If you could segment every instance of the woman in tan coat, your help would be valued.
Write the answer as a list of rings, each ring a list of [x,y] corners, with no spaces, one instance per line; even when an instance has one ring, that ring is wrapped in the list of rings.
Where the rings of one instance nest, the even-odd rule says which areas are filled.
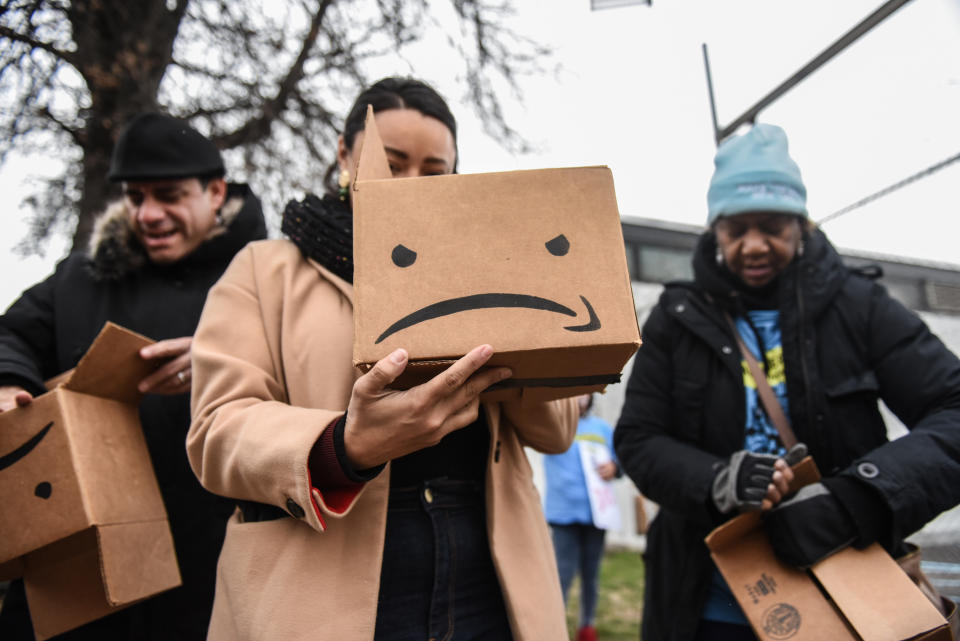
[[[348,198],[349,176],[342,170],[339,191],[289,204],[282,228],[291,239],[257,242],[241,252],[209,296],[193,345],[193,421],[187,449],[194,470],[207,489],[239,500],[219,561],[217,591],[210,631],[210,639],[332,639],[350,641],[417,639],[549,641],[567,638],[562,599],[550,540],[523,446],[551,453],[567,450],[575,433],[577,408],[572,400],[520,406],[519,402],[479,403],[478,393],[511,374],[506,368],[481,369],[493,352],[489,345],[478,346],[435,379],[402,393],[389,387],[406,365],[407,353],[399,348],[362,377],[352,366],[352,220]],[[372,104],[394,177],[452,173],[456,167],[456,124],[445,103],[431,88],[415,80],[389,78],[376,83],[357,98],[338,144],[339,169],[354,168],[367,104]]]

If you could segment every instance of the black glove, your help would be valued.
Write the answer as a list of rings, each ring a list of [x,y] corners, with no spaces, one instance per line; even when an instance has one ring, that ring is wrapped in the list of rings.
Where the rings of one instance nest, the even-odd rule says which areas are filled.
[[[802,488],[791,498],[779,504],[764,515],[766,530],[775,553],[781,560],[796,567],[807,568],[854,542],[858,535],[858,530],[852,517],[823,483],[815,483]]]
[[[715,506],[721,514],[728,514],[736,510],[743,511],[760,509],[775,470],[774,464],[779,457],[774,455],[754,453],[742,450],[734,453],[726,464],[719,468],[713,482],[711,495]]]

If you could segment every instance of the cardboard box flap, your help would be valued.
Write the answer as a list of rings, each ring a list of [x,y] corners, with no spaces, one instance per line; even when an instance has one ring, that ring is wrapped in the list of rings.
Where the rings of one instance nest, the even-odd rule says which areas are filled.
[[[375,124],[375,115],[372,105],[368,105],[360,152],[357,167],[354,173],[355,178],[354,189],[358,189],[357,182],[365,180],[388,179],[392,177],[392,173],[378,129]]]
[[[106,600],[112,607],[135,602],[179,585],[181,581],[172,537],[166,518],[160,520],[102,526],[96,528],[100,553],[101,572]]]
[[[109,614],[138,601],[179,585],[180,577],[169,529],[165,521],[88,528],[28,555],[25,562],[24,583],[35,634],[39,641],[52,637]]]
[[[146,361],[139,356],[139,350],[154,341],[121,327],[111,322],[107,322],[69,377],[62,385],[67,388],[82,393],[91,394],[125,402],[138,403],[141,395],[137,389],[137,384],[157,367],[156,363]]]
[[[760,527],[762,523],[761,512],[747,512],[726,522],[709,533],[704,540],[710,550],[720,550],[739,541],[749,532]]]
[[[71,456],[76,473],[81,480],[81,492],[90,524],[99,525],[166,519],[166,512],[143,431],[140,424],[138,407],[132,404],[62,389],[63,405],[68,411],[77,433],[71,444]]]
[[[26,557],[24,576],[24,585],[35,636],[40,641],[62,633],[112,612],[103,598],[103,588],[99,570],[98,553],[95,530],[91,527],[36,551]]]
[[[933,630],[945,624],[945,620],[923,593],[919,591],[898,564],[876,543],[863,550],[847,548],[823,560],[810,570],[864,641],[899,641],[912,638],[921,630]],[[864,586],[877,586],[883,589],[864,589]]]

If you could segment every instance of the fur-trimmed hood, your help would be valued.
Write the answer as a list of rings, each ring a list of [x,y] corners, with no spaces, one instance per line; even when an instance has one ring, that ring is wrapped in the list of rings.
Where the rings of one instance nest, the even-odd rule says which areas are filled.
[[[117,280],[129,273],[139,270],[149,263],[148,255],[134,234],[129,209],[123,199],[111,203],[96,219],[87,252],[91,272],[96,280]],[[201,246],[177,263],[213,260],[226,252],[235,253],[249,241],[266,238],[266,228],[259,200],[246,184],[228,184],[227,200],[218,212],[218,223]]]

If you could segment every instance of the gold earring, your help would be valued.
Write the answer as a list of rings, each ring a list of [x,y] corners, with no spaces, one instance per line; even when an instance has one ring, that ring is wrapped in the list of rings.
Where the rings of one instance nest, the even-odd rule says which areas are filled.
[[[338,183],[339,189],[338,194],[341,201],[346,201],[350,184],[350,172],[346,169],[342,169],[339,174]]]

